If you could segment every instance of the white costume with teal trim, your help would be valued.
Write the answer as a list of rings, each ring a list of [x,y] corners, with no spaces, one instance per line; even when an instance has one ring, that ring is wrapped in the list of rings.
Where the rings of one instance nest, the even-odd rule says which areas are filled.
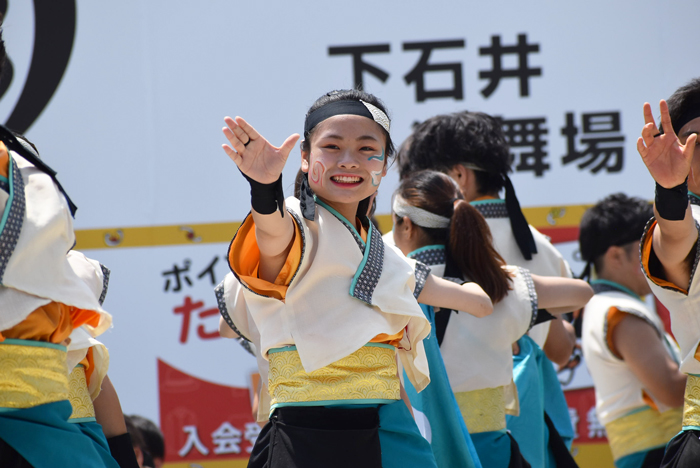
[[[583,310],[582,347],[588,369],[594,382],[596,398],[596,411],[599,420],[605,427],[617,467],[639,467],[649,451],[665,447],[667,442],[677,434],[681,425],[681,408],[672,409],[658,401],[636,376],[627,363],[609,347],[610,332],[609,323],[610,313],[626,313],[643,320],[651,326],[663,341],[667,352],[676,362],[680,362],[679,350],[673,339],[665,332],[661,319],[634,293],[620,284],[604,280],[592,281],[595,294]],[[653,401],[655,408],[649,406],[648,399]]]

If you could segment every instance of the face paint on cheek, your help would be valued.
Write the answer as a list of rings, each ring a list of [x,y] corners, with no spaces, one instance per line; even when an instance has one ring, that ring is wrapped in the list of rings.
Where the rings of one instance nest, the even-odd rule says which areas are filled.
[[[383,166],[382,169],[378,171],[370,171],[372,178],[372,186],[378,186],[381,180],[383,170]],[[383,163],[385,158],[385,151],[383,147],[381,155],[374,155],[369,157],[367,161],[377,160]]]
[[[375,159],[380,161],[383,162],[385,158],[385,151],[383,147],[381,155],[374,155],[368,158],[368,161]]]
[[[325,166],[321,162],[316,160],[313,165],[310,174],[310,180],[316,184],[322,185],[322,177],[326,170]]]

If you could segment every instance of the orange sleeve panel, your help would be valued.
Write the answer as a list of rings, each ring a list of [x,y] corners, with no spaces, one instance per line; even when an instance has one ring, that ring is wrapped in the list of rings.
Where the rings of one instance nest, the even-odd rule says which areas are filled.
[[[6,147],[3,142],[0,141],[0,176],[7,178],[9,173],[9,155]]]
[[[388,344],[397,347],[402,339],[404,334],[404,330],[402,330],[396,334],[391,335],[385,334],[379,334],[369,341],[375,343],[379,343]]]
[[[617,350],[614,344],[613,337],[613,333],[616,326],[624,319],[627,314],[626,312],[621,311],[615,307],[611,307],[607,313],[607,330],[605,339],[609,349],[617,358],[622,359],[622,357]]]
[[[230,247],[229,254],[229,263],[236,274],[250,289],[259,294],[277,299],[284,300],[289,283],[300,265],[302,249],[302,237],[299,226],[294,221],[294,237],[290,251],[287,258],[274,283],[263,280],[258,277],[258,272],[260,260],[260,254],[255,235],[255,226],[252,216],[249,216],[240,228]]]
[[[672,283],[666,280],[653,276],[650,271],[649,264],[650,260],[654,254],[653,251],[653,232],[658,222],[654,220],[642,239],[641,250],[641,256],[642,266],[647,277],[657,285],[661,287],[670,288],[683,293],[687,295],[687,290],[683,289]]]
[[[69,337],[73,329],[85,324],[96,326],[99,322],[99,316],[97,312],[78,309],[56,302],[52,302],[36,309],[24,320],[10,329],[4,330],[0,333],[2,340],[8,338],[41,341],[59,344]]]

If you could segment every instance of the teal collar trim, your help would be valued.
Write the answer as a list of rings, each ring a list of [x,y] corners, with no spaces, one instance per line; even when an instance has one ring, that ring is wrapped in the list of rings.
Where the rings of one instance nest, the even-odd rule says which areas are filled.
[[[42,347],[60,350],[61,351],[67,351],[67,347],[62,345],[48,342],[38,341],[32,340],[16,339],[8,338],[1,342],[0,345],[16,345],[21,346]]]
[[[688,191],[689,196],[694,198],[698,201],[700,201],[700,196],[695,194],[696,193],[693,193],[689,191],[689,193]]]
[[[472,205],[494,204],[505,204],[505,200],[503,199],[489,199],[485,200],[481,200],[468,202]]]
[[[336,210],[324,202],[315,195],[314,196],[316,203],[323,207],[330,212],[348,227],[356,238],[364,244],[364,242],[360,234],[357,230],[354,223],[352,223]],[[369,233],[368,238],[369,240]],[[370,225],[371,228],[371,222]]]
[[[415,257],[416,256],[422,252],[429,250],[445,250],[445,246],[443,245],[435,244],[437,245],[428,245],[417,249],[407,254],[406,257],[411,258]]]
[[[616,289],[629,295],[637,299],[641,300],[639,295],[634,292],[628,288],[615,282],[609,280],[601,279],[596,280],[589,282],[592,286],[597,284],[606,285]]]
[[[294,344],[290,346],[280,347],[276,348],[272,348],[268,350],[268,354],[272,354],[282,352],[291,351],[295,351],[298,349]],[[395,349],[395,347],[391,345],[386,343],[382,343],[368,342],[362,347],[377,347],[389,349]]]

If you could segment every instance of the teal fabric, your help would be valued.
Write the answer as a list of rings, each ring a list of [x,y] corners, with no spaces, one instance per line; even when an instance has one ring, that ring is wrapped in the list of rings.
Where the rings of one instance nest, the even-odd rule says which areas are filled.
[[[462,417],[450,385],[435,333],[435,315],[433,307],[421,304],[421,308],[432,325],[431,333],[423,342],[430,369],[431,382],[421,393],[417,393],[404,372],[404,386],[413,407],[424,414],[428,421],[431,434],[431,447],[439,468],[482,468],[476,449]]]
[[[526,334],[518,342],[520,353],[514,357],[514,380],[517,387],[520,406],[520,416],[507,416],[507,427],[518,444],[524,458],[534,467],[555,468],[554,458],[549,447],[549,432],[544,419],[544,412],[546,411],[566,445],[570,450],[574,434],[565,398],[553,366],[539,346]]]
[[[485,468],[506,468],[510,465],[511,451],[511,442],[505,429],[500,431],[494,431],[471,434],[472,439],[476,448],[480,461]],[[532,465],[533,468],[539,465]]]
[[[616,468],[642,468],[643,464],[648,451],[644,451],[631,454],[620,458],[614,463]]]
[[[72,424],[68,422],[72,409],[68,400],[41,405],[31,408],[4,412],[0,413],[0,438],[10,445],[28,461],[34,468],[114,468],[118,466],[114,460],[107,464],[96,448],[93,440],[85,436],[78,424]]]
[[[412,416],[402,399],[394,403],[379,406],[380,429],[379,433],[382,455],[382,468],[438,468],[429,443],[422,437]]]
[[[337,407],[349,409],[368,407],[377,407],[379,411],[379,434],[381,449],[382,464],[383,468],[438,468],[428,442],[421,434],[412,416],[402,399],[389,404],[377,405],[342,405]]]
[[[119,468],[118,464],[111,454],[107,440],[103,432],[101,425],[94,421],[90,422],[72,423],[77,426],[83,434],[89,438],[103,462],[105,467],[114,468]]]

